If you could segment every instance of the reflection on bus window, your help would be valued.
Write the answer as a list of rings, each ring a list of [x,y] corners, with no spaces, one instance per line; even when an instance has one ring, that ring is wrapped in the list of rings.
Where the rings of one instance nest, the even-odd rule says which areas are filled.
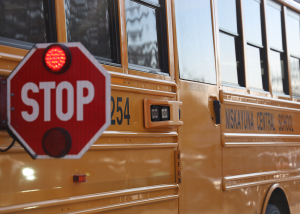
[[[272,91],[278,93],[283,93],[288,94],[288,83],[286,71],[285,66],[285,61],[283,44],[282,35],[282,15],[281,17],[282,10],[280,5],[272,1],[268,1],[267,10],[268,30],[268,34],[269,44],[271,49],[269,55],[269,59],[271,75],[272,83]]]
[[[247,55],[248,61],[247,65],[248,71],[249,86],[256,89],[264,90],[268,91],[268,84],[267,73],[264,64],[265,49],[264,48],[262,39],[261,16],[261,5],[260,0],[245,0],[244,3],[245,22],[246,28],[246,39],[248,44],[247,47]]]
[[[218,12],[219,24],[219,28],[225,30],[234,34],[238,34],[237,22],[236,5],[236,0],[218,0]]]
[[[159,4],[159,0],[148,0],[154,3]]]
[[[298,58],[290,57],[290,64],[291,80],[292,92],[293,96],[295,96],[300,97],[300,62]]]
[[[288,42],[290,57],[290,65],[291,79],[292,95],[300,97],[300,84],[299,86],[300,80],[300,71],[299,67],[300,59],[300,15],[288,9],[287,14],[287,26]]]
[[[284,67],[283,62],[281,59],[280,53],[276,51],[272,51],[272,49],[269,54],[270,62],[270,68],[272,75],[272,88],[273,92],[276,92],[283,93],[283,80],[285,76],[284,73]]]
[[[281,6],[271,1],[268,2],[267,10],[268,30],[268,36],[270,47],[271,47],[278,50],[283,50],[282,29],[281,18],[282,20],[281,13]]]
[[[289,48],[289,53],[294,56],[299,57],[300,57],[300,24],[299,19],[300,21],[300,15],[292,11],[288,10],[287,21],[288,42]]]
[[[242,57],[240,57],[242,42],[237,21],[237,7],[236,0],[228,0],[226,1],[222,0],[218,0],[218,14],[219,26],[220,50],[221,72],[222,81],[223,85],[228,84],[235,86],[244,86],[244,81],[243,74],[241,68],[241,61]]]
[[[238,85],[237,66],[236,54],[235,43],[235,38],[226,34],[222,33],[220,33],[220,53],[222,57],[221,59],[222,77],[222,81],[225,83],[230,83]]]
[[[168,75],[168,43],[167,36],[166,13],[164,0],[146,0],[148,1],[140,0],[125,0],[126,18],[127,41],[128,53],[128,63],[129,69],[158,74]]]
[[[154,9],[129,0],[126,0],[126,24],[128,44],[128,59],[129,63],[142,66],[158,69],[160,68],[159,53],[158,40],[156,18],[156,10]]]
[[[65,0],[66,23],[67,31],[67,42],[81,42],[94,56],[110,59],[114,59],[112,52],[111,30],[110,21],[108,0]]]
[[[0,0],[0,37],[35,43],[42,43],[49,42],[46,26],[45,9],[44,0]]]
[[[261,77],[262,73],[261,62],[261,58],[260,49],[250,45],[247,45],[247,49],[248,65],[248,77],[249,85],[254,88],[258,89],[262,89],[263,84],[262,83],[262,79]]]
[[[245,18],[247,42],[251,42],[253,44],[260,45],[258,46],[263,46],[262,40],[261,21],[261,13],[260,8],[261,4],[256,0],[245,0],[244,2]]]
[[[179,61],[180,78],[190,80],[215,84],[216,81],[214,50],[211,16],[210,0],[184,0],[186,1],[179,0],[175,0],[177,38]]]

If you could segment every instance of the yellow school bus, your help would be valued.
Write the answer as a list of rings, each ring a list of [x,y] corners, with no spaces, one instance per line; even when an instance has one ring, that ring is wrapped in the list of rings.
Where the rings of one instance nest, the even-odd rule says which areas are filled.
[[[4,150],[14,141],[7,132],[7,120],[4,113],[5,96],[1,92],[5,89],[6,79],[35,43],[52,43],[81,42],[109,72],[111,76],[111,125],[79,160],[50,159],[44,160],[33,160],[17,142],[10,150],[0,153],[0,213],[108,213],[143,213],[186,214],[190,213],[215,214],[300,214],[300,32],[300,3],[292,0],[0,0],[0,74],[1,80],[0,133],[0,149]],[[86,175],[86,182],[73,182],[74,175]]]

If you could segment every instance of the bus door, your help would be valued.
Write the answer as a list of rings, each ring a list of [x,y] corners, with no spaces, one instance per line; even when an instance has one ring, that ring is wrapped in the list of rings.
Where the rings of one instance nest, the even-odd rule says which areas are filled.
[[[179,128],[179,148],[181,153],[182,169],[181,174],[182,178],[182,182],[180,186],[179,213],[191,213],[196,211],[203,213],[222,213],[221,163],[221,152],[219,119],[219,96],[217,84],[216,64],[213,33],[211,0],[193,0],[187,1],[175,0],[173,5],[176,19],[176,30],[178,59],[178,91],[179,101],[183,102],[181,109],[181,118],[185,125]]]
[[[155,108],[175,107],[177,103],[177,85],[175,81],[173,60],[169,60],[167,56],[174,56],[173,50],[172,33],[168,34],[172,19],[170,1],[158,0],[146,1],[134,0],[69,0],[61,1],[26,0],[22,1],[0,1],[1,18],[0,31],[0,76],[7,76],[35,43],[63,42],[81,42],[111,74],[111,125],[103,134],[79,160],[48,159],[44,160],[32,160],[17,143],[9,152],[0,154],[0,213],[20,212],[25,213],[96,213],[100,212],[113,213],[163,213],[178,214],[179,187],[175,180],[175,152],[178,146],[178,134],[176,126],[166,120],[170,119],[155,114]],[[0,149],[6,148],[12,140],[4,129],[0,133]],[[86,182],[77,183],[73,182],[73,175],[86,175]],[[162,126],[155,126],[155,121],[164,119]],[[48,8],[56,19],[49,19]],[[53,24],[48,28],[42,27],[49,22]],[[179,116],[178,107],[174,112],[174,116]]]

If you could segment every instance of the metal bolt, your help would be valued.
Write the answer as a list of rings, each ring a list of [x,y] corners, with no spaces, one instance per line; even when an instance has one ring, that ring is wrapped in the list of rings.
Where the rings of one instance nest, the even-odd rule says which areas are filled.
[[[14,93],[12,93],[11,95],[13,98],[14,94]]]
[[[7,82],[4,80],[3,79],[2,84],[5,84]]]
[[[4,124],[7,122],[4,120],[1,122]]]
[[[13,107],[10,109],[13,111],[16,109]]]

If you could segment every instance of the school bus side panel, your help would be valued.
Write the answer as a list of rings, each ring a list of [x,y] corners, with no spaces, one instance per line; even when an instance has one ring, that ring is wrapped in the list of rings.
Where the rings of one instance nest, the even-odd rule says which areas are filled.
[[[299,165],[299,154],[300,150],[299,143],[300,135],[299,122],[300,118],[299,109],[299,104],[294,102],[241,94],[233,92],[221,91],[220,95],[222,103],[221,107],[222,123],[221,140],[223,148],[223,167],[224,213],[233,213],[243,210],[243,213],[261,212],[267,192],[273,184],[278,183],[285,192],[288,202],[291,207],[295,206],[299,203],[300,195],[300,185],[299,178],[300,174]]]
[[[217,98],[217,87],[204,84],[179,80],[179,100],[184,103],[181,108],[182,115],[181,118],[185,125],[179,128],[179,147],[181,152],[182,170],[181,174],[182,180],[180,187],[179,209],[180,213],[192,213],[196,212],[203,213],[222,213],[222,207],[221,168],[221,160],[220,127],[215,125],[213,105],[213,100]]]

